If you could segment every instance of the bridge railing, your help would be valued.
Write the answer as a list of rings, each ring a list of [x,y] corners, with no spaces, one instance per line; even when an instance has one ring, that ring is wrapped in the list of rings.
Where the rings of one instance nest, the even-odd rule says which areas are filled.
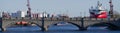
[[[44,18],[44,20],[53,21],[80,21],[82,19],[80,18]],[[4,20],[43,20],[40,18],[1,18]],[[89,20],[90,21],[97,20],[108,21],[108,19],[106,18],[103,19],[99,18],[84,18],[84,21]],[[109,20],[114,20],[114,18],[110,18]]]

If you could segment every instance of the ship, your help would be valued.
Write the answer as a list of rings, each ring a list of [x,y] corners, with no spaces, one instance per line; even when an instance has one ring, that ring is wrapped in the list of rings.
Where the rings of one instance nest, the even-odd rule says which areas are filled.
[[[90,9],[89,8],[90,18],[107,18],[107,13],[108,13],[106,9],[103,8],[101,3],[100,3],[98,0],[97,5],[94,9],[92,5]]]

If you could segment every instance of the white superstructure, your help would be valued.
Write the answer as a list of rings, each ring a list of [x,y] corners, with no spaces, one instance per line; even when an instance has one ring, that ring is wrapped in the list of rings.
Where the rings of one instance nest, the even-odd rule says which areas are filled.
[[[97,5],[94,9],[93,6],[89,9],[90,15],[90,17],[97,18],[98,16],[99,14],[100,16],[101,11],[106,12],[107,12],[105,8],[102,7],[102,3],[101,5],[99,1],[98,0]]]

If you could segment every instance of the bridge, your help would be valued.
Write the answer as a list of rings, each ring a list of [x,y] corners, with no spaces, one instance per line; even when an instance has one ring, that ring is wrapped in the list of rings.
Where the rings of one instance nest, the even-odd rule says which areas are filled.
[[[83,30],[87,28],[88,26],[93,25],[99,23],[111,23],[107,21],[112,21],[116,19],[110,18],[109,20],[107,19],[103,19],[89,18],[0,18],[0,27],[2,31],[5,31],[7,27],[10,27],[11,25],[15,25],[17,22],[24,21],[28,22],[28,24],[35,24],[40,27],[42,31],[47,31],[50,25],[56,24],[60,22],[66,22],[74,25],[78,27],[80,29],[78,30]]]

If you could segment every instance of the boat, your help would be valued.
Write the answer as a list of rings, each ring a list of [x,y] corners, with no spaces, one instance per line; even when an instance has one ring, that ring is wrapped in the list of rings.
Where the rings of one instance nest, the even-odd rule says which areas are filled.
[[[99,1],[98,0],[96,8],[93,8],[93,5],[89,10],[90,14],[90,18],[107,18],[107,15],[108,13],[106,9],[102,8],[102,3],[101,5]]]
[[[22,21],[18,22],[17,21],[16,25],[20,25],[27,26],[28,24],[28,22]]]

